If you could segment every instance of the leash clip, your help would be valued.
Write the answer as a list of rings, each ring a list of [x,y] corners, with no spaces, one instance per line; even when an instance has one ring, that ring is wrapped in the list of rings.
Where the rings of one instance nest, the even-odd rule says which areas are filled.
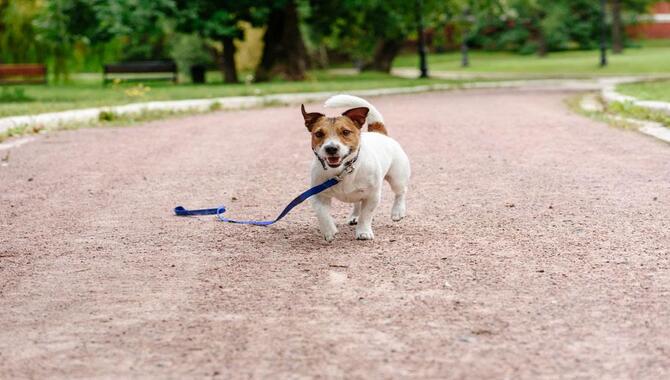
[[[341,181],[345,176],[350,174],[352,173],[354,169],[353,165],[349,164],[351,165],[346,165],[342,172],[341,172],[337,175],[334,177],[339,181]]]

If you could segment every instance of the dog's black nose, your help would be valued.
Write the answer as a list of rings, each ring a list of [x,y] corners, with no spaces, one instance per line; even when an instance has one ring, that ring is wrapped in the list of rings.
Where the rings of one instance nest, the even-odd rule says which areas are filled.
[[[328,146],[326,147],[325,148],[325,152],[330,155],[333,155],[337,153],[338,151],[338,147],[334,146]]]

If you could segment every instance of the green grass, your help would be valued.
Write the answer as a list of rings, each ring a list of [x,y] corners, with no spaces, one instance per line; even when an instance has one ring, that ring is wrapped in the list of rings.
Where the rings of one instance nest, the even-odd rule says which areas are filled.
[[[635,106],[630,103],[625,103],[615,102],[607,105],[606,110],[609,113],[615,114],[626,117],[641,120],[654,121],[662,124],[667,127],[670,127],[670,115],[662,112],[648,109],[643,107]]]
[[[632,122],[626,119],[634,119],[642,121],[653,121],[670,128],[670,115],[660,112],[651,110],[633,105],[629,103],[614,102],[609,104],[605,104],[603,111],[588,111],[582,108],[580,104],[583,98],[590,95],[580,94],[566,99],[566,105],[575,112],[598,121],[604,122],[616,127],[627,129],[638,129],[640,126],[636,123]],[[601,99],[600,102],[604,104]]]
[[[617,90],[623,94],[631,96],[643,100],[652,100],[670,102],[670,81],[656,81],[654,82],[644,82],[621,85],[617,87]],[[669,61],[667,65],[670,65]]]
[[[229,96],[262,95],[280,93],[285,93],[352,90],[391,87],[401,87],[450,82],[437,79],[410,79],[400,78],[380,73],[365,73],[357,75],[340,75],[319,71],[311,72],[307,81],[299,82],[276,81],[267,83],[226,85],[219,83],[202,85],[184,84],[176,85],[164,82],[125,83],[103,87],[99,76],[82,75],[71,84],[63,85],[45,85],[0,87],[0,117],[41,113],[83,108],[126,104],[136,102],[224,97]]]
[[[619,55],[608,54],[609,65],[603,69],[598,66],[599,54],[598,50],[588,51],[572,51],[551,53],[545,57],[541,58],[534,55],[524,55],[502,52],[485,52],[475,51],[470,53],[470,68],[460,68],[460,54],[456,52],[428,55],[429,70],[436,70],[463,73],[496,73],[525,76],[530,75],[554,77],[607,75],[670,73],[670,40],[643,43],[642,47],[626,49],[624,53]],[[415,54],[405,54],[394,61],[394,68],[409,67],[413,68],[417,67],[417,59]]]

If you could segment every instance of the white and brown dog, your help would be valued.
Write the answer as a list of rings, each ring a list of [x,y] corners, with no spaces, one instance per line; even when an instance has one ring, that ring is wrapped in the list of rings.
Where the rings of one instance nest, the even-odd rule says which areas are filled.
[[[400,145],[393,139],[388,136],[381,114],[369,103],[363,99],[348,95],[336,95],[326,101],[325,107],[353,107],[338,117],[328,117],[320,113],[306,113],[303,104],[301,108],[306,127],[311,132],[312,148],[316,157],[311,168],[311,180],[313,187],[337,175],[341,175],[341,182],[314,197],[312,203],[320,225],[320,229],[326,241],[332,241],[338,231],[330,212],[331,199],[335,198],[341,201],[354,204],[348,223],[356,226],[356,238],[360,240],[372,240],[374,236],[371,225],[375,209],[380,201],[383,181],[388,181],[396,197],[390,214],[393,221],[400,221],[406,214],[405,197],[410,176],[410,164],[407,156]],[[368,132],[361,132],[367,120]]]

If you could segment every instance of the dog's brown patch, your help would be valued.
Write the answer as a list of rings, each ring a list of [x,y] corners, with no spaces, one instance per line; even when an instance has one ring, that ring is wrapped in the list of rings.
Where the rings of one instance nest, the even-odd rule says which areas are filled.
[[[368,130],[369,132],[373,132],[380,133],[384,135],[388,135],[388,132],[383,123],[379,122],[375,122],[375,123],[368,124]]]
[[[306,113],[304,105],[305,104],[301,105],[301,110],[305,123],[305,125],[310,132],[312,132],[314,124],[326,115],[319,113],[314,112],[310,113]]]
[[[341,114],[352,120],[358,128],[362,128],[365,123],[369,110],[367,107],[359,107],[350,109]]]

